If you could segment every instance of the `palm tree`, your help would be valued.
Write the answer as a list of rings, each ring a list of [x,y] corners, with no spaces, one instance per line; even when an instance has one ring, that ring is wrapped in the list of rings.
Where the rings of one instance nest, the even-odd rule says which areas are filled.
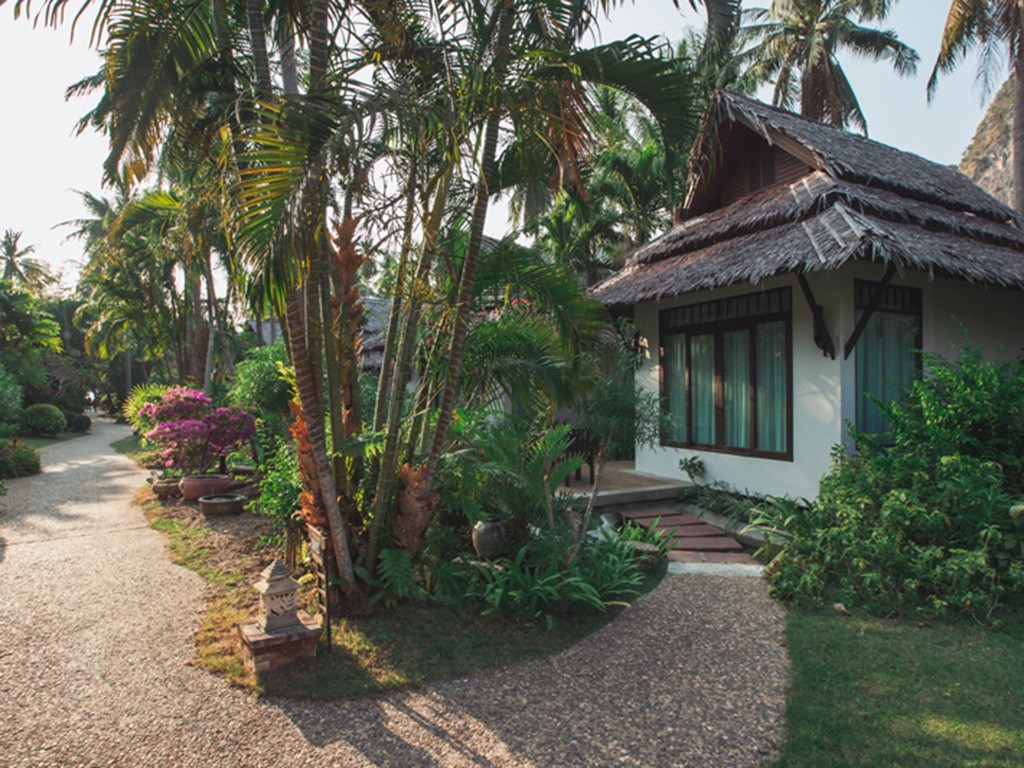
[[[793,108],[799,98],[800,114],[839,127],[854,126],[867,133],[867,124],[854,91],[837,56],[844,50],[877,61],[889,61],[898,74],[905,76],[915,73],[919,57],[915,51],[901,42],[893,31],[864,26],[860,22],[882,19],[888,11],[890,0],[774,0],[768,8],[756,8],[745,11],[741,39],[753,44],[739,55],[741,62],[749,67],[745,76],[758,82],[774,82],[773,104],[785,108]]]
[[[947,73],[955,69],[969,51],[977,45],[981,48],[978,76],[984,88],[985,96],[990,93],[1004,54],[1009,54],[1012,68],[1013,91],[1012,132],[1011,136],[1014,206],[1024,216],[1024,90],[1021,86],[1024,76],[1024,5],[1018,0],[952,0],[941,40],[939,52],[927,85],[928,99],[933,99],[940,73]]]
[[[45,263],[29,257],[35,250],[35,245],[30,245],[22,247],[19,242],[23,232],[7,229],[0,240],[0,258],[3,264],[2,279],[18,283],[37,291],[53,280],[49,267]]]

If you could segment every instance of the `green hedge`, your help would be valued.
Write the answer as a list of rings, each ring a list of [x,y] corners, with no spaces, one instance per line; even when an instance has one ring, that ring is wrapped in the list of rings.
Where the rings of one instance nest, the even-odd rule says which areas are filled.
[[[58,407],[48,404],[34,404],[23,410],[21,417],[21,430],[24,435],[50,437],[54,436],[67,429],[67,422],[65,416]]]

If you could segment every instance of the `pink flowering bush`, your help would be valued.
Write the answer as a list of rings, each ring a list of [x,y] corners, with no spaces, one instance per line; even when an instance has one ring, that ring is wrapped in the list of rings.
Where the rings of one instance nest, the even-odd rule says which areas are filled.
[[[202,390],[181,386],[168,388],[158,401],[144,403],[138,410],[139,414],[152,424],[202,418],[210,409],[212,402],[209,396]]]
[[[188,474],[204,472],[231,448],[243,444],[251,438],[255,430],[255,419],[250,410],[228,406],[211,409],[212,401],[203,391],[183,387],[176,387],[169,390],[159,402],[145,404],[139,412],[157,425],[144,436],[163,448],[162,456],[166,468]]]

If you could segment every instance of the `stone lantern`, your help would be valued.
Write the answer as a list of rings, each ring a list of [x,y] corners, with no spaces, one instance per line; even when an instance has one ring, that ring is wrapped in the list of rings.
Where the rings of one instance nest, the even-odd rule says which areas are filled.
[[[276,560],[261,573],[262,579],[253,586],[260,594],[260,605],[262,613],[261,627],[265,632],[297,624],[298,620],[297,592],[300,586],[299,582],[291,578],[290,571],[280,559]]]
[[[243,656],[250,669],[257,672],[275,669],[297,658],[315,655],[322,627],[297,607],[297,591],[300,585],[292,578],[286,565],[279,558],[261,573],[261,579],[253,586],[260,594],[261,615],[256,621],[240,624],[239,628],[243,649]]]

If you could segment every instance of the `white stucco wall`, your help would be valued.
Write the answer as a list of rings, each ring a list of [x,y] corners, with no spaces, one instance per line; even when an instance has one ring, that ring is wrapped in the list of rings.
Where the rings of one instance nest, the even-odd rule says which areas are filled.
[[[820,478],[828,471],[831,448],[845,438],[845,421],[855,417],[855,352],[844,361],[843,348],[854,328],[853,283],[855,279],[880,280],[885,271],[882,265],[856,262],[837,272],[813,273],[806,276],[817,301],[824,309],[825,319],[838,355],[831,361],[814,345],[811,313],[796,278],[789,276],[778,277],[757,286],[747,284],[691,294],[679,299],[638,304],[634,314],[638,329],[648,342],[648,356],[638,377],[638,385],[659,393],[658,346],[658,314],[662,309],[785,286],[791,287],[793,330],[793,461],[787,461],[665,447],[637,449],[637,470],[669,478],[682,478],[678,460],[696,454],[703,459],[707,472],[705,482],[720,482],[739,492],[813,498],[817,493]],[[930,279],[923,273],[898,274],[893,283],[922,288],[922,343],[925,350],[950,356],[963,335],[956,319],[968,328],[971,341],[980,345],[987,357],[1012,356],[1024,349],[1024,292],[975,286],[946,278]]]

